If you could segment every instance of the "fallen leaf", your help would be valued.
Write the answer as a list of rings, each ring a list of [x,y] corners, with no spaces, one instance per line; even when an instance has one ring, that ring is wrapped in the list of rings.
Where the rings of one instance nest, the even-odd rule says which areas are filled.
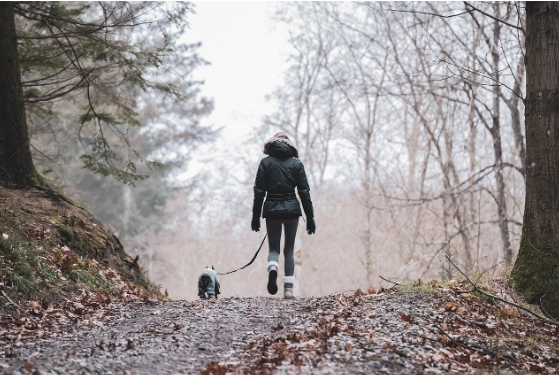
[[[30,309],[32,310],[36,310],[40,308],[40,304],[38,302],[34,301],[29,301],[28,304]]]
[[[477,357],[472,359],[469,364],[473,367],[476,368],[483,368],[488,366],[489,365],[489,361],[486,355],[483,357]]]
[[[403,313],[401,315],[401,320],[411,324],[415,324],[415,321],[413,316]]]
[[[225,367],[218,364],[220,363],[217,362],[211,362],[206,365],[206,369],[200,371],[201,375],[225,375],[226,373]]]
[[[393,352],[397,352],[397,349],[395,345],[390,343],[385,343],[383,346],[384,349],[388,349],[392,351]]]
[[[452,302],[447,302],[444,307],[445,311],[450,312],[456,311],[457,310],[457,306]]]
[[[357,289],[355,293],[354,294],[355,297],[359,297],[364,295],[366,294],[362,292],[361,289]]]
[[[339,333],[340,331],[340,329],[338,325],[337,324],[335,325],[334,326],[330,328],[329,335],[332,336],[333,336]]]

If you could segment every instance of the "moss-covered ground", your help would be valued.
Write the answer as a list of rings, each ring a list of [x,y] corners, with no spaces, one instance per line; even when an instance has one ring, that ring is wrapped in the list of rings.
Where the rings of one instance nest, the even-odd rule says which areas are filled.
[[[43,188],[29,188],[13,190],[0,187],[0,289],[2,293],[0,301],[7,302],[9,297],[15,304],[28,300],[42,300],[51,301],[68,298],[73,294],[88,292],[111,294],[133,293],[151,298],[161,298],[159,290],[145,275],[138,263],[125,252],[118,238],[97,220],[81,205],[52,190]],[[7,304],[1,303],[0,308]]]

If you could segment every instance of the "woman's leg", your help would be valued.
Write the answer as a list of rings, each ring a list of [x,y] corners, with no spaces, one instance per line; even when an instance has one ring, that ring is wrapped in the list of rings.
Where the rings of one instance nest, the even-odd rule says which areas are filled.
[[[268,272],[270,267],[270,265],[275,265],[277,269],[278,265],[280,251],[280,246],[282,227],[282,220],[267,218],[266,223],[267,228],[269,249],[268,260]]]
[[[298,225],[299,217],[287,220],[284,221],[285,231],[285,243],[284,247],[285,267],[285,274],[284,283],[294,283],[294,270],[295,266],[294,257],[294,249],[295,241]]]
[[[280,252],[280,246],[282,226],[282,220],[278,220],[267,217],[266,222],[268,237],[269,251],[267,268],[268,272],[268,282],[267,289],[270,294],[275,295],[278,289],[276,281],[278,269],[279,268],[278,263]]]

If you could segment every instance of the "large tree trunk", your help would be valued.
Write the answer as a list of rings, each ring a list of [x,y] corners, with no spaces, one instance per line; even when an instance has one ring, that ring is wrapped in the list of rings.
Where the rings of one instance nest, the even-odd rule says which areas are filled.
[[[35,170],[32,159],[23,98],[23,94],[17,49],[13,3],[7,2],[0,2],[0,185],[9,186],[35,186],[43,183],[42,179]]]
[[[511,274],[512,279],[516,287],[530,303],[541,303],[544,309],[555,318],[559,317],[559,73],[559,2],[526,2],[527,11],[526,54],[526,149],[527,153],[526,172],[526,197],[523,229],[518,257]]]

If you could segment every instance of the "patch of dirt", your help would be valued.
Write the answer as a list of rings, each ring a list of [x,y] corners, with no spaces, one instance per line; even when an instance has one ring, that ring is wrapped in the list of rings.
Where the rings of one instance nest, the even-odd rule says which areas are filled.
[[[339,294],[318,298],[287,300],[276,298],[231,298],[212,301],[207,300],[166,302],[153,300],[115,301],[92,293],[82,295],[79,302],[67,302],[66,306],[30,306],[19,316],[2,316],[0,335],[0,374],[109,374],[191,374],[214,375],[237,374],[450,374],[476,374],[483,373],[506,374],[557,373],[559,344],[556,325],[530,319],[505,305],[492,304],[467,293],[462,283],[451,286],[433,283],[430,291],[397,289]]]
[[[162,297],[157,287],[145,276],[138,263],[138,259],[131,258],[124,250],[118,238],[79,204],[52,190],[43,188],[25,188],[13,190],[0,187],[0,288],[2,292],[0,309],[9,308],[3,302],[9,298],[18,305],[30,300],[48,303],[61,300],[86,291],[102,292],[110,294],[134,293],[152,298]]]

